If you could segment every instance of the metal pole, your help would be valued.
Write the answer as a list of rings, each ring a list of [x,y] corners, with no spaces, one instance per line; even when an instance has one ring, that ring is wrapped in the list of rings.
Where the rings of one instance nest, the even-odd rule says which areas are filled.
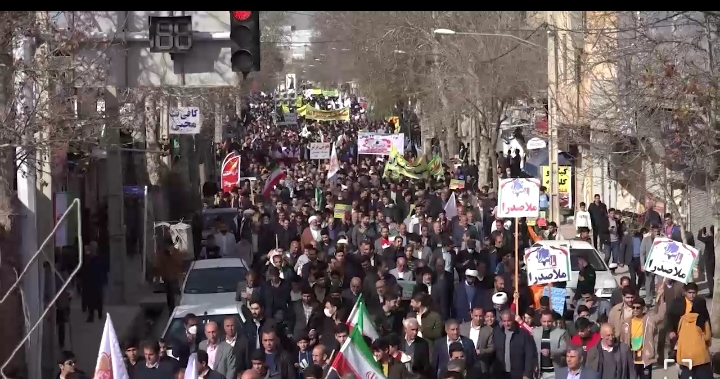
[[[552,34],[548,39],[548,52],[550,56],[548,60],[548,82],[549,86],[548,97],[548,133],[549,137],[548,150],[548,162],[550,174],[550,187],[548,190],[550,197],[550,212],[547,218],[552,221],[559,222],[558,172],[558,113],[557,104],[558,100],[557,96],[559,85],[558,33],[557,28],[553,28]],[[548,11],[548,26],[555,26],[555,11]]]
[[[107,166],[106,177],[108,200],[107,224],[109,234],[110,262],[108,301],[114,304],[125,304],[125,270],[127,262],[124,215],[124,198],[122,176],[122,160],[120,148],[120,135],[117,122],[118,108],[117,88],[109,86],[105,88],[103,95],[104,100],[105,136],[105,147],[107,151]]]

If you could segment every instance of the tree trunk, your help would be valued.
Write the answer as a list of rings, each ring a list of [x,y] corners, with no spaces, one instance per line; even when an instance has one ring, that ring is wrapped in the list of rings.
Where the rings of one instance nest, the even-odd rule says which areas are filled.
[[[15,164],[15,147],[0,148],[0,296],[5,296],[16,280],[16,273],[20,270],[22,259],[19,250],[20,236],[17,201],[15,194],[16,171]],[[16,316],[5,318],[5,322],[0,323],[0,338],[3,342],[0,346],[0,361],[4,362],[9,357],[13,350],[23,337],[25,331],[22,302],[20,292],[16,290],[0,305],[0,314]],[[11,58],[6,54],[0,54],[0,59],[4,65],[0,69],[0,115],[10,123],[14,123],[9,106],[11,101],[12,87],[11,77],[13,64]],[[24,349],[20,349],[9,367],[20,367],[24,361]]]
[[[478,164],[479,186],[486,185],[493,187],[491,173],[494,172],[490,155],[494,151],[491,147],[490,141],[484,129],[487,129],[482,121],[482,116],[478,114],[478,121],[476,126],[479,136],[478,140],[479,144]]]

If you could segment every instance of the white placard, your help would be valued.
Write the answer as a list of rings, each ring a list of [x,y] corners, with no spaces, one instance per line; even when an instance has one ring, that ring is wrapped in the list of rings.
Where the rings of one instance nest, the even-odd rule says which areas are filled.
[[[284,113],[283,116],[283,121],[277,122],[276,125],[279,126],[284,126],[297,125],[297,115],[296,113],[292,113],[288,112],[290,113]]]
[[[569,279],[571,271],[569,251],[566,247],[542,246],[537,246],[525,250],[524,257],[528,280],[528,285],[544,284],[558,282],[563,282]]]
[[[692,277],[692,273],[693,267],[698,256],[698,250],[692,247],[668,238],[659,237],[654,239],[653,244],[645,263],[644,270],[649,273],[653,273],[663,277],[684,283],[687,283]]]
[[[374,133],[364,132],[360,132],[358,135],[358,154],[379,155],[390,155],[391,146],[395,146],[396,150],[402,154],[404,151],[405,138],[403,133],[393,134]]]
[[[200,134],[200,112],[198,107],[179,107],[172,109],[169,113],[169,134]]]
[[[330,155],[331,143],[327,142],[314,142],[309,144],[310,154],[310,160],[319,160],[330,159]]]
[[[533,178],[517,178],[515,179],[501,179],[499,184],[497,213],[495,217],[504,218],[539,217],[540,180]]]

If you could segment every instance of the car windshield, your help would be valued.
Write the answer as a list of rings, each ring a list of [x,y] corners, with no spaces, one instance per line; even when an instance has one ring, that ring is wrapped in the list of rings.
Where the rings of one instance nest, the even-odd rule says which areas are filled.
[[[189,271],[183,292],[187,294],[199,294],[222,293],[235,292],[237,289],[237,283],[244,279],[248,271],[242,267],[213,267],[215,268],[193,269]]]
[[[198,325],[197,342],[205,340],[204,326],[209,322],[213,321],[218,324],[219,341],[225,339],[223,325],[224,319],[229,316],[236,318],[236,325],[240,325],[240,317],[236,314],[221,314],[219,315],[198,315]],[[185,329],[183,323],[183,318],[174,318],[162,338],[171,346],[174,341],[182,341],[185,337]]]
[[[229,226],[230,230],[233,230],[234,226],[234,219],[238,214],[235,210],[230,212],[208,213],[203,213],[202,220],[203,218],[203,223],[202,230],[205,231],[215,228],[217,219],[220,218],[225,224]]]
[[[578,259],[578,255],[584,255],[587,259],[589,265],[596,271],[608,271],[606,266],[597,252],[593,249],[586,249],[570,248],[571,271],[579,271]]]

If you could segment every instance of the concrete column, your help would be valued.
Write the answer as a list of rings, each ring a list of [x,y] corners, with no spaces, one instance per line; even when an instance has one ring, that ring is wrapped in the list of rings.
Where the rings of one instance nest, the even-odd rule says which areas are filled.
[[[22,238],[20,247],[23,265],[31,263],[28,272],[22,281],[20,289],[25,300],[26,312],[32,326],[37,321],[44,308],[42,300],[41,264],[34,258],[38,249],[37,212],[37,196],[36,185],[37,175],[35,150],[18,148],[17,196],[20,203],[20,219]],[[13,41],[13,62],[16,69],[14,76],[14,93],[23,95],[16,101],[17,127],[24,133],[22,137],[28,144],[32,144],[35,137],[29,130],[28,124],[32,122],[33,115],[31,110],[35,109],[35,95],[32,82],[25,70],[30,69],[35,57],[35,44],[31,38],[22,36]],[[29,379],[41,379],[42,348],[42,330],[40,329],[32,333],[26,344],[26,354],[25,358]]]
[[[118,113],[119,107],[116,87],[107,87],[103,90],[105,122],[105,131],[104,146],[107,151],[107,173],[106,177],[108,196],[108,233],[110,241],[110,265],[108,298],[107,302],[111,304],[124,304],[126,297],[125,268],[127,262],[124,215],[124,200],[122,174],[122,157],[120,149],[120,139]]]

